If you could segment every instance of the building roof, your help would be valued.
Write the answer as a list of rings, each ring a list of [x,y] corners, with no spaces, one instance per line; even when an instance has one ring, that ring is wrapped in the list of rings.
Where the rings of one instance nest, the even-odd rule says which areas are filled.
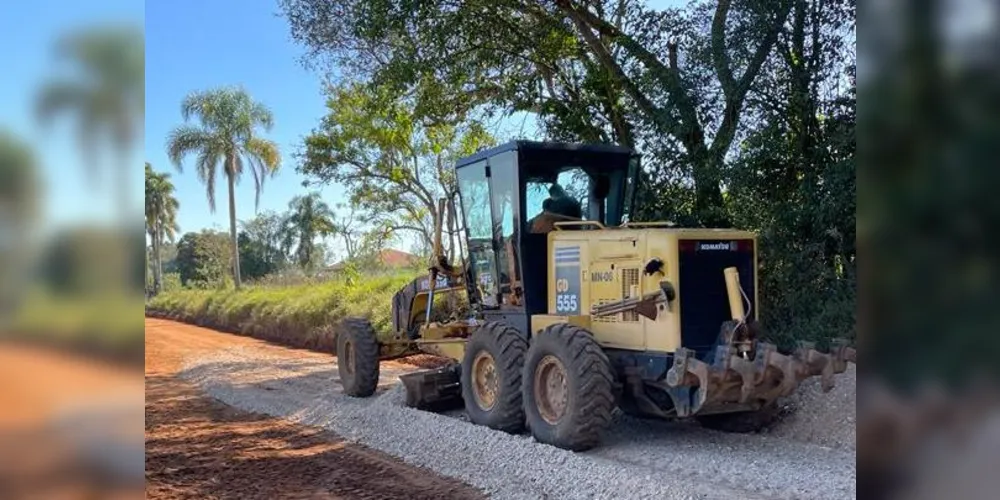
[[[405,267],[415,265],[420,261],[420,257],[410,253],[390,248],[382,250],[378,260],[387,267]],[[341,261],[332,265],[326,269],[333,271],[340,270],[343,266],[345,262]]]

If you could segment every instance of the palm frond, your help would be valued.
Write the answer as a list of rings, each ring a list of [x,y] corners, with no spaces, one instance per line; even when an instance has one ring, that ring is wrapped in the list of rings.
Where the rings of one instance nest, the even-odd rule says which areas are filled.
[[[52,80],[43,85],[37,95],[35,103],[35,118],[41,126],[48,126],[56,115],[65,112],[71,112],[82,111],[91,97],[88,89],[75,82],[67,80]]]
[[[224,156],[218,150],[210,145],[200,151],[196,165],[199,178],[206,186],[206,193],[209,203],[210,210],[213,214],[216,210],[215,195],[215,184],[218,165]]]
[[[197,91],[189,93],[182,99],[180,108],[182,117],[184,121],[189,121],[193,116],[201,119],[212,113],[214,97],[211,90],[207,91]]]
[[[210,132],[198,127],[187,125],[183,125],[176,128],[169,133],[167,143],[167,148],[168,157],[178,171],[182,173],[183,169],[182,161],[186,155],[194,153],[216,148],[216,138],[212,136]]]
[[[272,141],[256,137],[252,137],[245,142],[242,149],[244,154],[248,159],[255,182],[255,206],[259,206],[259,200],[264,184],[266,177],[274,175],[280,166],[281,159],[279,150],[277,144]]]
[[[251,106],[250,113],[251,118],[254,124],[260,124],[266,131],[270,131],[273,126],[273,122],[274,120],[272,111],[264,104],[257,102],[253,102]]]

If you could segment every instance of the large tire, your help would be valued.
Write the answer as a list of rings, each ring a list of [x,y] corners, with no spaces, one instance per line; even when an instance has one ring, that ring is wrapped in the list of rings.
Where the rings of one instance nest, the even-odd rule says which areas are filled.
[[[522,403],[521,384],[522,369],[527,345],[523,335],[511,326],[497,322],[488,322],[474,332],[467,344],[461,372],[462,395],[470,422],[510,433],[518,433],[524,429],[524,412]]]
[[[749,411],[704,415],[700,416],[696,415],[695,418],[702,427],[723,432],[736,433],[757,433],[769,427],[778,421],[782,415],[781,408],[776,404],[771,403],[756,411]]]
[[[556,324],[545,329],[533,339],[524,367],[523,387],[527,425],[537,441],[580,452],[598,445],[602,432],[610,425],[615,404],[613,389],[614,381],[608,358],[591,334],[583,328],[568,324]]]
[[[355,397],[367,397],[372,395],[376,390],[379,378],[379,347],[374,329],[366,319],[351,318],[343,321],[337,340],[338,370],[344,394]]]

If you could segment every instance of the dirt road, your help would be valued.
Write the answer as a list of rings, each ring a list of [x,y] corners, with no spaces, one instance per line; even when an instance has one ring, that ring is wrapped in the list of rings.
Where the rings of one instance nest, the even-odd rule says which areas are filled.
[[[194,386],[175,377],[186,359],[225,349],[241,348],[300,362],[308,360],[328,364],[332,357],[319,353],[275,347],[260,341],[167,321],[146,318],[146,405],[145,410],[147,499],[200,498],[377,498],[381,499],[482,498],[482,493],[471,487],[423,468],[412,466],[383,453],[349,442],[326,430],[290,423],[285,420],[235,409],[207,397]]]
[[[0,345],[0,484],[0,499],[51,498],[142,498],[142,417],[140,411],[144,391],[138,367],[117,366],[94,360],[82,355],[43,345],[4,343]]]

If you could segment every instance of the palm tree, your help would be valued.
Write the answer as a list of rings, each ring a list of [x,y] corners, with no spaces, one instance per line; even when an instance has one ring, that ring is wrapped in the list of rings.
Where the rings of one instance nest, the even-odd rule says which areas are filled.
[[[206,185],[210,210],[215,213],[215,181],[220,164],[227,178],[229,199],[229,212],[234,283],[238,289],[241,283],[240,277],[235,198],[235,187],[246,165],[252,174],[255,184],[255,206],[259,206],[259,200],[265,177],[275,174],[280,164],[280,154],[277,146],[274,142],[257,136],[256,131],[258,125],[269,131],[273,124],[273,115],[266,106],[256,101],[241,87],[227,87],[190,93],[181,103],[181,112],[186,123],[192,117],[197,117],[200,122],[199,126],[185,124],[177,127],[170,133],[167,144],[168,155],[178,170],[182,172],[182,159],[189,154],[197,154],[196,167],[199,177]]]
[[[147,233],[150,237],[153,254],[153,290],[158,293],[162,285],[162,245],[165,240],[173,242],[179,229],[176,219],[179,202],[173,195],[174,187],[170,179],[170,174],[154,172],[148,161],[145,165],[145,217]]]
[[[54,78],[42,86],[36,101],[36,115],[40,124],[47,125],[58,115],[70,114],[75,116],[77,138],[88,169],[88,178],[97,180],[95,153],[101,140],[106,140],[114,150],[118,158],[116,197],[117,211],[122,218],[133,212],[129,209],[129,173],[132,167],[130,155],[137,139],[142,135],[145,98],[144,34],[140,26],[103,26],[72,33],[61,39],[56,46],[57,56],[75,66],[68,76]]]
[[[38,214],[38,193],[40,185],[37,160],[35,152],[25,141],[0,127],[0,317],[4,317],[24,290],[24,281],[27,277],[28,263],[31,253],[30,232]]]
[[[297,196],[289,203],[290,213],[285,222],[286,233],[285,240],[286,251],[296,246],[295,256],[299,265],[306,269],[312,268],[317,254],[316,238],[328,236],[334,232],[335,224],[334,220],[335,216],[329,205],[321,200],[319,193],[314,192],[304,196]]]

